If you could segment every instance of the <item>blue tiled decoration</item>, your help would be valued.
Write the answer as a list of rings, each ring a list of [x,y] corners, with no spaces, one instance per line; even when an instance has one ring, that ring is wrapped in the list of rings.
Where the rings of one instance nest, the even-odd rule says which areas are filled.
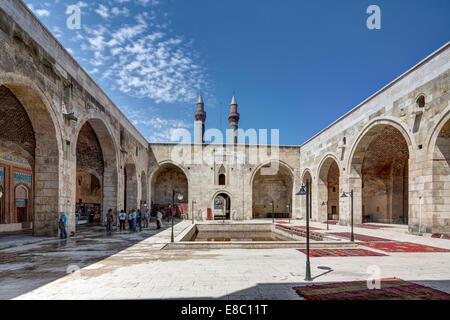
[[[14,176],[15,181],[25,182],[27,183],[31,183],[32,180],[31,175],[18,172],[16,172],[15,171]]]

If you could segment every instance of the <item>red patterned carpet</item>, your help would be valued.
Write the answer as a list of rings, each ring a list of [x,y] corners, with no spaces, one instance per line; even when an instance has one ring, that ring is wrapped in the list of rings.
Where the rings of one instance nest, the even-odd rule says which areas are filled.
[[[381,289],[367,289],[367,281],[358,281],[334,283],[329,284],[305,286],[299,286],[293,288],[299,296],[309,300],[450,300],[450,294],[428,287],[405,281],[401,279],[393,278],[380,280]]]
[[[385,242],[387,241],[391,241],[391,240],[383,238],[375,237],[366,235],[358,234],[354,233],[354,239],[359,241],[370,242],[381,241]],[[342,238],[349,239],[350,239],[351,235],[351,233],[347,232],[339,232],[335,233],[327,233],[329,234],[337,236]]]
[[[364,249],[310,249],[310,257],[337,257],[360,256],[386,256],[385,254],[379,253],[372,251]],[[299,251],[305,254],[306,256],[306,249],[296,249]]]
[[[406,242],[368,242],[366,243],[362,243],[362,245],[381,250],[388,252],[450,252],[450,250],[429,246],[425,245],[417,244]]]

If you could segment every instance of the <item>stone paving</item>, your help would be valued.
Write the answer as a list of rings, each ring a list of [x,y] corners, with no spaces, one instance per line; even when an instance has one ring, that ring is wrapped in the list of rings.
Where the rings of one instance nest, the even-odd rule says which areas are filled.
[[[53,243],[42,242],[0,250],[0,298],[7,299],[211,299],[301,299],[291,287],[308,284],[304,280],[306,255],[294,249],[228,249],[206,250],[172,250],[162,249],[170,239],[170,227],[158,233],[154,230],[148,230],[135,234],[118,234],[108,237],[99,228],[87,231],[63,245],[60,240],[49,240]],[[397,277],[450,293],[450,253],[442,252],[395,253],[378,251],[389,256],[348,257],[327,257],[311,258],[313,283],[323,283],[341,281],[366,280],[369,276],[367,268],[374,265],[380,267],[381,277]],[[354,228],[357,233],[400,241],[405,241],[450,249],[450,240],[410,235],[403,225],[389,228],[373,230],[362,228]],[[191,221],[182,221],[175,225],[175,236],[191,225]],[[349,232],[349,226],[332,225],[329,232]],[[68,265],[77,265],[83,269],[70,274],[66,274]],[[325,224],[313,222],[312,226],[325,229]],[[291,221],[295,225],[304,225],[303,221]]]

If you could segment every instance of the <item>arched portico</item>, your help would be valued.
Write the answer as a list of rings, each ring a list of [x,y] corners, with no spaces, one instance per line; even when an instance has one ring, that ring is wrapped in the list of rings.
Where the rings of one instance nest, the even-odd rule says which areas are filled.
[[[212,202],[211,206],[214,220],[227,220],[231,219],[231,196],[229,192],[223,190],[221,191],[216,192],[212,198]]]
[[[100,213],[100,221],[104,221],[104,217],[109,209],[117,209],[118,201],[118,180],[117,157],[117,150],[112,133],[105,122],[96,116],[95,118],[82,119],[75,137],[74,152],[76,159],[76,182],[77,188],[75,197],[77,208],[85,214],[91,210]]]
[[[32,204],[31,215],[33,234],[46,236],[57,235],[58,229],[56,221],[60,212],[66,209],[62,202],[62,193],[60,186],[61,155],[58,151],[62,149],[60,131],[60,123],[57,119],[54,108],[44,93],[34,82],[27,78],[16,74],[5,73],[0,75],[0,119],[2,123],[0,131],[0,140],[1,154],[8,154],[13,157],[26,159],[29,166],[29,173],[19,172],[13,174],[18,183],[25,182],[30,184],[29,188],[32,192]],[[12,206],[7,207],[4,202],[2,206],[6,219],[2,219],[7,223],[17,223],[17,202]],[[14,187],[3,186],[4,197],[14,192]],[[74,221],[73,214],[69,218],[69,231]]]
[[[150,178],[152,210],[162,209],[166,210],[170,210],[172,199],[172,189],[179,193],[183,194],[183,200],[180,201],[176,200],[175,207],[175,213],[176,215],[189,212],[189,179],[183,167],[173,162],[166,161],[160,163],[158,167],[153,171]]]
[[[403,125],[391,119],[380,119],[374,121],[365,128],[353,146],[349,161],[349,167],[350,171],[347,191],[354,190],[354,223],[369,222],[398,223],[407,224],[409,215],[409,162],[412,143],[408,134]],[[350,210],[348,202],[343,199],[340,204],[345,203],[345,223],[350,222]]]
[[[318,216],[321,221],[325,221],[327,218],[327,214],[329,220],[339,220],[339,213],[340,179],[341,173],[337,158],[333,155],[327,155],[322,160],[319,166],[317,176],[318,176],[317,183],[317,204]]]
[[[292,168],[280,161],[271,161],[261,165],[254,171],[251,181],[252,181],[252,218],[268,218],[273,216],[279,218],[283,218],[292,217],[292,208],[294,177]]]
[[[422,216],[413,225],[414,231],[420,228],[420,232],[447,233],[450,229],[450,188],[447,186],[450,185],[450,111],[446,111],[448,112],[443,116],[434,129],[429,141],[428,150],[432,169],[431,174],[431,192],[424,191],[422,203],[423,209]]]
[[[306,181],[310,182],[309,183],[309,192],[308,196],[309,204],[308,206],[309,216],[311,220],[313,216],[312,208],[313,210],[313,197],[312,197],[314,189],[313,184],[312,174],[310,169],[305,169],[302,176],[302,185],[306,185]],[[304,196],[300,196],[301,201],[301,205],[302,219],[306,219],[306,197]]]

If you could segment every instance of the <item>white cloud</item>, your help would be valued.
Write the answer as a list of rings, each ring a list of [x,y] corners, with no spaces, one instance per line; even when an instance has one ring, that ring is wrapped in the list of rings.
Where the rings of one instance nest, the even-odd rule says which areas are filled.
[[[78,2],[74,5],[80,7],[78,8],[88,7],[88,4],[86,2],[80,1]]]
[[[97,13],[104,18],[108,18],[109,16],[109,9],[105,6],[101,4],[100,3],[98,9],[95,10],[96,14]]]
[[[112,24],[83,27],[87,36],[78,35],[73,40],[81,42],[80,46],[82,50],[89,50],[95,55],[87,60],[92,67],[104,66],[106,70],[102,70],[102,80],[108,80],[109,84],[122,92],[134,97],[153,99],[157,103],[163,102],[170,103],[190,102],[194,101],[199,91],[207,85],[202,67],[196,60],[196,56],[190,41],[185,41],[182,37],[172,36],[162,28],[157,28],[153,22],[156,18],[146,13],[136,15],[134,24]]]
[[[159,113],[157,108],[151,106],[140,109],[140,110],[126,106],[122,106],[121,109],[134,126],[138,127],[148,140],[152,142],[163,142],[172,141],[173,133],[179,129],[184,129],[188,130],[194,126],[191,122],[181,119],[167,119],[157,113]]]
[[[62,34],[61,28],[57,27],[59,26],[54,26],[52,27],[52,31],[53,35],[57,38],[60,38],[61,37],[63,33]]]
[[[159,4],[159,1],[157,0],[136,0],[136,3],[141,4],[141,5],[146,6],[146,5],[151,4],[153,6],[155,6]]]
[[[121,9],[117,8],[119,7],[114,7],[111,9],[111,13],[116,16],[122,15],[127,17],[129,14],[129,9],[125,7]]]
[[[46,9],[35,9],[32,4],[29,4],[27,5],[31,11],[39,17],[46,17],[50,16],[50,11]]]

